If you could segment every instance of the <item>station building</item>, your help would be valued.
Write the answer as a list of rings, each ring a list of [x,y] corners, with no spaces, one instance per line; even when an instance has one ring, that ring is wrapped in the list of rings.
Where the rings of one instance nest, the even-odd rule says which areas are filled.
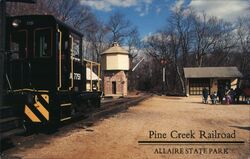
[[[239,71],[237,67],[188,67],[184,68],[184,74],[186,81],[186,94],[187,96],[192,95],[200,95],[202,94],[202,90],[204,87],[208,89],[210,93],[217,92],[219,87],[220,88],[222,87],[231,89],[229,88],[235,89],[237,85],[238,79],[242,77],[243,76],[241,72]]]

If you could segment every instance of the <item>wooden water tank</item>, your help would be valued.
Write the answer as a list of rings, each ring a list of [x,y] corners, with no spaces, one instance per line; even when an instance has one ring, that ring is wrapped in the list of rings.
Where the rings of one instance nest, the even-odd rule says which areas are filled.
[[[129,54],[126,50],[121,47],[120,47],[118,43],[114,43],[112,47],[108,49],[101,54],[101,62],[102,70],[106,71],[117,70],[125,70],[123,71],[129,70]]]

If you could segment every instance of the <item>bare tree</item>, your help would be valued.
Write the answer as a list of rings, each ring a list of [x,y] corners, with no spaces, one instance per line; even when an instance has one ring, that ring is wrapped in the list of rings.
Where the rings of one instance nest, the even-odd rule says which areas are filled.
[[[121,45],[124,41],[124,38],[129,37],[127,36],[131,33],[131,29],[132,25],[130,21],[126,19],[124,15],[118,12],[115,12],[115,13],[111,15],[107,24],[106,25],[107,29],[111,32],[111,43],[116,42],[120,43]]]
[[[194,50],[193,50],[196,56],[196,66],[200,67],[203,66],[203,60],[205,56],[212,52],[214,47],[216,43],[220,38],[223,34],[222,26],[223,22],[222,20],[219,20],[215,17],[211,17],[207,19],[207,17],[204,13],[202,16],[194,15],[194,40],[193,38],[194,44]]]
[[[249,65],[250,57],[250,18],[248,17],[244,17],[246,18],[240,18],[238,22],[237,34],[237,38],[238,44],[240,50],[239,50],[241,54],[241,61],[240,70],[241,70],[243,74],[250,74],[250,63]]]
[[[188,59],[190,55],[193,35],[193,16],[194,12],[192,9],[188,9],[183,6],[179,7],[181,8],[176,8],[173,12],[171,16],[168,20],[167,26],[165,30],[169,33],[170,41],[171,54],[173,55],[173,66],[175,71],[174,77],[175,85],[177,85],[177,81],[179,81],[180,86],[182,94],[185,94],[185,84],[183,75],[183,71],[180,68],[192,65]]]
[[[156,80],[156,85],[161,85],[161,70],[160,72],[162,66],[161,66],[160,62],[162,58],[166,59],[170,57],[168,49],[169,49],[168,45],[169,47],[168,41],[164,38],[167,38],[163,32],[158,32],[152,35],[151,35],[145,39],[144,44],[144,51],[152,58],[152,62],[154,62],[154,65],[151,65],[151,69],[153,70],[158,69],[157,71],[153,72],[155,78],[156,77],[160,77],[152,80]],[[168,89],[168,82],[166,82],[167,86],[166,86]]]
[[[38,1],[34,4],[15,3],[11,2],[8,3],[7,10],[9,14],[14,16],[17,15],[41,14],[47,14],[54,15],[55,17],[72,26],[84,33],[87,32],[92,29],[95,24],[96,26],[96,21],[97,21],[94,14],[92,13],[90,8],[80,3],[80,0],[36,0]]]
[[[171,16],[168,20],[168,22],[167,26],[168,30],[171,30],[175,32],[175,37],[179,39],[178,40],[180,46],[180,50],[177,50],[181,52],[182,59],[182,63],[184,67],[188,65],[188,56],[190,52],[191,43],[192,37],[192,20],[193,10],[191,9],[188,10],[182,6],[180,8],[176,8],[176,10],[174,10]]]
[[[223,22],[222,22],[220,26],[221,28],[221,33],[219,37],[216,41],[216,42],[212,48],[211,52],[210,53],[210,57],[209,59],[207,55],[207,60],[202,63],[206,66],[230,66],[231,64],[232,58],[231,56],[235,50],[236,46],[237,48],[236,43],[234,29],[233,25],[231,23]]]
[[[166,86],[167,90],[172,90],[172,94],[174,89],[175,90],[179,88],[183,91],[180,92],[184,93],[185,91],[184,82],[182,78],[182,74],[181,74],[179,65],[178,64],[178,55],[180,47],[179,38],[175,33],[173,30],[166,30],[164,31],[160,31],[151,36],[146,40],[145,45],[146,52],[157,61],[157,65],[161,67],[166,67],[167,69],[166,73],[167,75],[166,82]],[[161,76],[161,72],[157,71],[156,73],[159,73],[155,76]],[[161,63],[162,58],[167,63]],[[163,82],[158,81],[158,85]],[[179,86],[179,81],[181,87],[177,87]]]
[[[103,23],[99,22],[94,29],[93,27],[91,31],[87,34],[86,39],[90,44],[90,47],[88,51],[92,52],[90,53],[88,53],[92,55],[92,60],[94,60],[100,62],[100,55],[106,48],[107,50],[108,45],[106,36],[108,32],[108,31]]]
[[[138,54],[142,48],[142,44],[139,34],[138,30],[135,26],[129,33],[127,38],[126,39],[126,44],[128,47],[128,51],[130,55],[130,58],[133,60]]]

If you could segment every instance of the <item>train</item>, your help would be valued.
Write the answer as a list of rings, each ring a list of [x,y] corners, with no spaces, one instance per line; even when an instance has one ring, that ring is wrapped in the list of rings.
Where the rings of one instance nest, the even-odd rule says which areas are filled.
[[[24,15],[20,16],[8,17],[6,21],[6,52],[4,66],[4,89],[5,91],[3,101],[4,105],[10,106],[15,109],[15,114],[20,119],[21,123],[26,129],[33,125],[56,125],[62,122],[84,114],[88,110],[94,107],[100,107],[101,96],[102,92],[100,88],[100,64],[95,62],[84,59],[82,48],[83,34],[75,29],[59,20],[51,15]],[[87,68],[91,69],[91,74],[95,69],[99,78],[95,83],[92,79],[87,79]],[[85,87],[89,81],[90,88]]]

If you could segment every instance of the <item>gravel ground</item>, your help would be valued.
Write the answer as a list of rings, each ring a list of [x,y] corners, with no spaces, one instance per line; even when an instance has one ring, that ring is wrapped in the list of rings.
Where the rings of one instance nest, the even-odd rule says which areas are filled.
[[[148,159],[157,158],[176,159],[180,158],[197,159],[203,158],[210,159],[218,158],[219,159],[250,159],[250,105],[221,105],[201,104],[201,97],[170,97],[154,96],[149,99],[142,102],[135,107],[131,107],[126,111],[98,121],[94,123],[91,127],[76,127],[59,135],[53,135],[49,137],[45,137],[38,135],[34,143],[29,146],[21,144],[4,152],[8,157],[30,159],[109,159]],[[141,140],[172,141],[243,141],[245,143],[235,144],[161,144],[147,145],[137,144]],[[215,130],[220,133],[235,133],[235,137],[229,138],[220,138],[200,139],[198,134],[202,129],[206,134]],[[171,131],[175,137],[176,134],[174,130],[184,133],[195,132],[195,139],[186,138],[171,138]],[[153,135],[149,139],[149,131],[158,131],[158,136]],[[164,137],[163,133],[166,133],[166,138],[158,138]],[[191,137],[187,135],[182,135],[182,137]],[[29,139],[31,143],[34,139]]]

